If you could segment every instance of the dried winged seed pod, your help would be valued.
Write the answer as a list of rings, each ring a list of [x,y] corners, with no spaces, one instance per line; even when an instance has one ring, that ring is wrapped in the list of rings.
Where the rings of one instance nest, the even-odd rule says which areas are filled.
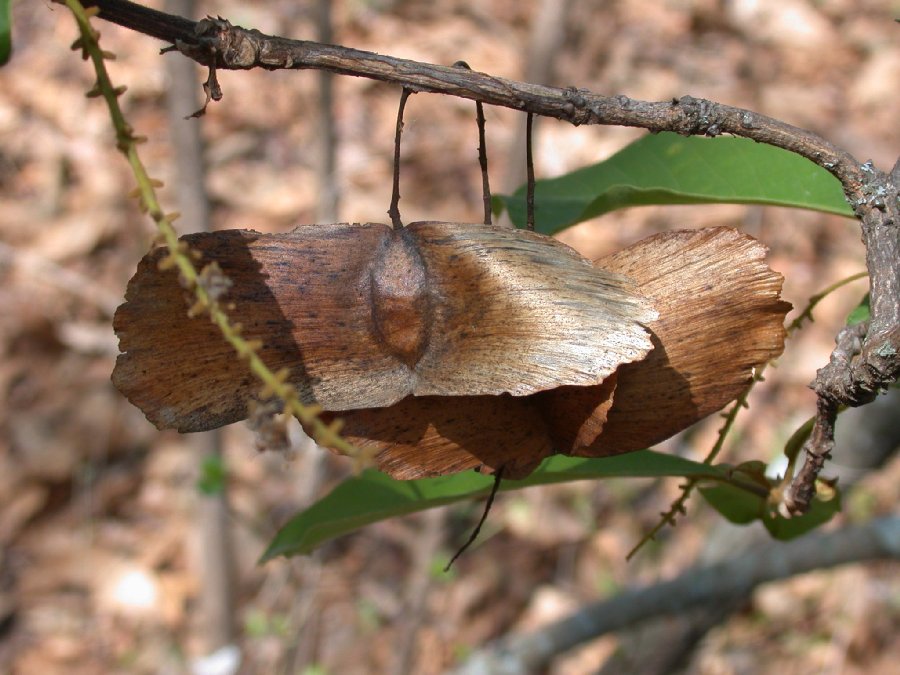
[[[583,447],[572,446],[570,454],[586,456],[605,456],[646,448],[674,434],[719,409],[742,393],[751,382],[753,371],[782,353],[785,337],[784,318],[792,306],[779,298],[784,277],[770,269],[765,262],[765,247],[751,237],[729,228],[712,228],[694,231],[671,232],[646,239],[596,262],[598,266],[634,277],[640,290],[658,307],[659,318],[647,326],[652,330],[655,348],[636,368],[625,364],[617,370],[617,383],[614,401],[600,435],[592,442],[584,437]],[[567,407],[565,390],[552,393],[557,406]]]
[[[262,341],[260,355],[271,369],[290,368],[289,380],[302,399],[332,411],[389,407],[410,395],[433,397],[527,395],[563,385],[599,385],[622,364],[642,359],[652,347],[643,325],[657,316],[624,276],[597,268],[562,243],[536,233],[472,224],[421,222],[396,230],[380,224],[305,225],[288,234],[264,235],[243,230],[191,235],[184,239],[211,263],[217,263],[233,284],[227,298],[238,306],[243,337]],[[243,419],[259,385],[206,318],[187,319],[184,295],[174,272],[158,269],[164,251],[154,251],[142,260],[113,322],[121,348],[112,381],[156,426],[196,432]]]
[[[779,298],[783,278],[765,265],[765,248],[750,237],[728,227],[669,232],[649,237],[618,253],[597,261],[596,266],[634,278],[639,292],[650,299],[660,316],[648,324],[655,347],[645,359],[620,366],[615,374],[596,386],[564,386],[523,398],[483,397],[408,398],[388,408],[344,412],[343,435],[359,447],[380,450],[375,459],[380,469],[402,479],[448,474],[480,466],[492,471],[504,465],[504,477],[525,477],[544,457],[555,452],[584,456],[604,456],[645,448],[668,437],[726,405],[749,385],[753,370],[782,353],[785,332],[782,324],[790,305]]]

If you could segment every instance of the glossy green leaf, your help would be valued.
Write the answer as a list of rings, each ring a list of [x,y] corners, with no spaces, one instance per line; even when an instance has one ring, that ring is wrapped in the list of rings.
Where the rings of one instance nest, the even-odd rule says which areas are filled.
[[[797,537],[827,522],[840,510],[841,504],[840,495],[836,488],[831,489],[832,493],[826,499],[819,496],[814,498],[807,513],[801,516],[786,518],[781,515],[768,504],[767,499],[737,488],[729,484],[719,484],[698,489],[702,496],[713,508],[731,522],[743,525],[760,519],[773,538],[787,540]],[[826,491],[823,487],[820,492]]]
[[[763,204],[804,208],[852,217],[838,180],[824,169],[804,158],[782,149],[741,138],[725,137],[682,137],[672,132],[646,135],[606,160],[556,178],[538,181],[535,189],[536,223],[538,231],[551,234],[581,221],[621,208],[644,205],[730,203]],[[525,191],[523,186],[512,196],[497,196],[494,207],[507,208],[513,221],[520,228],[525,224]]]
[[[761,517],[765,502],[758,496],[746,491],[734,488],[732,485],[719,485],[699,488],[699,492],[711,506],[729,521],[738,524],[747,524]]]
[[[493,482],[493,478],[471,471],[450,476],[407,481],[397,481],[375,470],[367,470],[357,477],[346,480],[325,497],[295,516],[279,531],[263,556],[263,561],[282,555],[287,556],[308,553],[325,541],[378,521],[488,494]],[[595,459],[556,456],[546,459],[537,470],[523,480],[501,482],[501,491],[513,490],[531,486],[581,480],[615,477],[716,477],[725,475],[720,469],[674,456],[646,450],[612,457]]]
[[[834,494],[827,499],[823,499],[818,494],[811,502],[809,511],[805,515],[786,518],[774,512],[767,512],[762,519],[766,528],[774,539],[783,540],[789,540],[802,535],[830,521],[833,516],[841,510],[841,500],[839,491],[834,487]],[[819,492],[823,491],[820,487]]]
[[[12,49],[11,36],[11,0],[0,0],[0,65],[5,65],[10,59]]]
[[[815,421],[815,417],[810,417],[792,433],[785,445],[784,454],[792,466],[795,463],[799,454],[812,432]]]

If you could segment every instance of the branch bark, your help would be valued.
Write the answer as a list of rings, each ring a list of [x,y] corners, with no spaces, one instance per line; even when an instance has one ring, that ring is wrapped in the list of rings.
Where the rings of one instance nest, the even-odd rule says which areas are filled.
[[[681,613],[700,606],[721,605],[746,596],[760,584],[786,578],[813,570],[876,559],[900,559],[900,516],[876,519],[860,526],[847,526],[831,533],[817,533],[786,543],[772,542],[718,564],[691,568],[674,579],[651,586],[625,591],[606,601],[589,604],[571,616],[530,634],[509,637],[474,655],[457,671],[455,675],[510,675],[537,672],[554,657],[584,642],[651,617]]]
[[[176,50],[209,68],[210,74],[205,87],[209,97],[217,100],[222,96],[215,74],[217,69],[315,69],[395,83],[411,91],[445,94],[580,124],[620,125],[644,128],[652,132],[669,131],[685,135],[717,136],[725,133],[776,146],[801,155],[832,173],[841,183],[847,199],[860,222],[871,285],[871,319],[855,353],[848,355],[840,343],[829,364],[819,370],[812,385],[818,396],[816,426],[805,447],[808,467],[799,474],[791,490],[785,491],[785,508],[793,514],[807,510],[818,473],[833,444],[835,410],[840,405],[858,406],[868,402],[900,376],[900,160],[889,176],[814,133],[751,111],[689,96],[662,102],[639,101],[625,96],[603,96],[584,89],[551,87],[514,81],[460,68],[420,63],[345,47],[271,36],[230,24],[227,20],[207,18],[198,22],[152,10],[124,0],[86,0],[84,5],[98,7],[101,18],[174,44],[167,51]]]

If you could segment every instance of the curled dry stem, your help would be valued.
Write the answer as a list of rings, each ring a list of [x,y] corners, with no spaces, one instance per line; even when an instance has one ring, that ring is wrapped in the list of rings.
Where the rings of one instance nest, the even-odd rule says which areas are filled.
[[[154,190],[161,183],[150,178],[137,152],[137,146],[143,139],[137,136],[126,120],[117,99],[124,91],[124,87],[113,87],[104,61],[112,57],[112,53],[102,51],[98,42],[99,33],[90,25],[90,18],[98,13],[97,7],[85,9],[78,0],[65,0],[66,6],[71,10],[80,32],[80,38],[73,43],[72,48],[81,50],[84,60],[91,59],[98,79],[88,95],[102,96],[107,104],[116,135],[116,147],[125,155],[138,185],[136,192],[141,207],[154,221],[169,252],[162,264],[177,268],[182,284],[195,295],[195,303],[191,310],[193,314],[206,313],[221,332],[225,340],[231,344],[240,358],[246,360],[251,371],[263,384],[264,393],[281,401],[285,411],[295,416],[316,442],[334,448],[364,464],[370,459],[360,450],[339,436],[340,420],[327,424],[319,418],[319,408],[301,403],[294,388],[287,383],[284,372],[273,373],[258,355],[259,344],[241,337],[240,325],[231,321],[221,298],[230,283],[220,270],[208,265],[198,272],[193,260],[194,254],[178,236],[172,224],[177,214],[164,214]]]

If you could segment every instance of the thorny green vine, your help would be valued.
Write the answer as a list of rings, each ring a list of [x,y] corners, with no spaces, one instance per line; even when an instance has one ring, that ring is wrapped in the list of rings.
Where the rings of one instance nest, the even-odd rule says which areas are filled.
[[[177,268],[181,284],[195,295],[194,305],[187,311],[190,317],[206,314],[236,351],[238,357],[246,361],[250,370],[263,384],[259,397],[264,400],[275,398],[282,402],[282,414],[272,418],[275,424],[286,425],[286,414],[293,414],[317,443],[331,447],[353,458],[360,465],[367,464],[372,458],[340,436],[341,419],[327,424],[318,417],[322,409],[316,405],[303,405],[292,385],[288,384],[289,370],[285,368],[273,373],[259,356],[260,341],[244,339],[241,334],[241,325],[230,320],[227,310],[234,310],[233,304],[222,302],[231,283],[216,263],[207,264],[199,272],[193,261],[201,256],[180,240],[172,224],[179,214],[164,214],[155,191],[163,183],[150,178],[137,152],[137,146],[147,138],[136,135],[124,116],[117,99],[127,90],[125,86],[113,86],[104,62],[114,59],[116,55],[99,47],[99,33],[91,26],[90,19],[100,11],[96,6],[85,10],[79,0],[64,0],[76,21],[81,36],[72,44],[72,50],[81,50],[83,60],[92,60],[96,75],[96,83],[87,93],[87,97],[104,97],[116,134],[116,146],[125,156],[138,183],[133,193],[137,198],[141,209],[152,218],[169,253],[160,263],[160,269]]]
[[[704,478],[696,477],[688,479],[678,487],[682,492],[672,503],[666,511],[660,514],[660,519],[654,527],[642,537],[626,556],[629,560],[648,542],[654,540],[657,534],[667,525],[675,526],[677,517],[686,514],[686,504],[693,491]],[[812,431],[814,418],[810,418],[794,432],[785,445],[784,453],[788,459],[788,464],[783,478],[771,490],[768,501],[773,504],[779,504],[783,493],[791,484],[800,450]],[[748,387],[734,402],[729,410],[721,415],[725,420],[717,435],[716,441],[702,462],[711,465],[721,451],[741,409],[749,407],[748,398],[755,384],[764,380],[763,374],[772,361],[756,370]],[[840,280],[810,297],[805,308],[785,327],[785,340],[802,327],[805,321],[813,321],[812,311],[827,295],[852,282],[869,276],[866,272],[860,272]],[[827,479],[819,479],[827,483]]]

